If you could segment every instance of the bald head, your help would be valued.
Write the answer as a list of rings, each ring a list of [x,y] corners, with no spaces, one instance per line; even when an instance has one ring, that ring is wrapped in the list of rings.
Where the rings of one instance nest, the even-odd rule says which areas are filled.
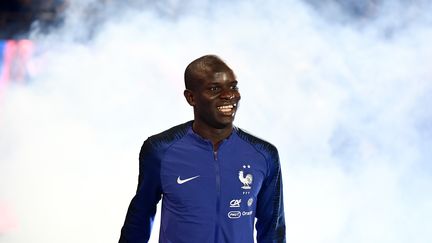
[[[234,75],[233,71],[228,66],[222,59],[215,55],[205,55],[191,62],[186,68],[184,75],[185,87],[190,90],[195,90],[198,84],[205,80],[212,79],[214,74],[220,72],[230,72]]]

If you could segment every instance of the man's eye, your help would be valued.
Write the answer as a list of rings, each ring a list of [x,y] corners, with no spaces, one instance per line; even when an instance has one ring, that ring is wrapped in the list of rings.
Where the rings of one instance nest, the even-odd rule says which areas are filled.
[[[236,90],[238,90],[239,89],[237,85],[233,85],[235,86],[231,86],[231,89]]]
[[[210,87],[209,90],[215,92],[215,91],[219,91],[219,87]]]

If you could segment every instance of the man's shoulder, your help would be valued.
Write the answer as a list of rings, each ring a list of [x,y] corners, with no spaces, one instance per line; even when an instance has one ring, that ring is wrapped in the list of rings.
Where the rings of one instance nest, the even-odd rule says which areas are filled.
[[[263,139],[258,137],[243,129],[236,127],[235,129],[237,134],[241,139],[250,144],[256,149],[261,152],[269,154],[271,156],[277,156],[278,152],[276,146],[275,146],[271,143]]]
[[[189,121],[182,124],[177,125],[159,133],[151,136],[145,141],[157,147],[164,144],[169,144],[178,140],[185,136],[188,131],[189,128],[191,127],[192,121]]]
[[[192,122],[190,121],[185,123],[177,125],[157,134],[151,136],[146,139],[143,144],[140,151],[140,158],[145,155],[153,154],[155,156],[162,153],[174,143],[183,137],[187,132]]]

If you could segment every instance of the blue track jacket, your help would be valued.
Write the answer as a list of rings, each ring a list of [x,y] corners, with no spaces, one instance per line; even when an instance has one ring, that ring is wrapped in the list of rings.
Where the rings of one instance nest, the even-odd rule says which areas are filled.
[[[192,129],[192,121],[190,121],[148,138],[142,146],[139,158],[140,163],[138,189],[130,204],[120,238],[119,243],[148,243],[158,201],[162,198],[161,220],[159,242],[164,243],[253,243],[253,226],[256,217],[257,243],[285,242],[285,226],[280,163],[277,150],[274,146],[235,127],[231,135],[221,143],[217,151],[213,151],[212,143],[196,134]]]

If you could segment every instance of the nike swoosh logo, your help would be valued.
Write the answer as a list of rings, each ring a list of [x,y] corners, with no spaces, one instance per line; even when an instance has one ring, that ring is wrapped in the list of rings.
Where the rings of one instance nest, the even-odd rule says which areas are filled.
[[[179,175],[178,179],[177,177],[177,182],[178,184],[182,184],[197,178],[200,177],[198,176],[200,175],[196,176],[185,179],[182,180]]]

